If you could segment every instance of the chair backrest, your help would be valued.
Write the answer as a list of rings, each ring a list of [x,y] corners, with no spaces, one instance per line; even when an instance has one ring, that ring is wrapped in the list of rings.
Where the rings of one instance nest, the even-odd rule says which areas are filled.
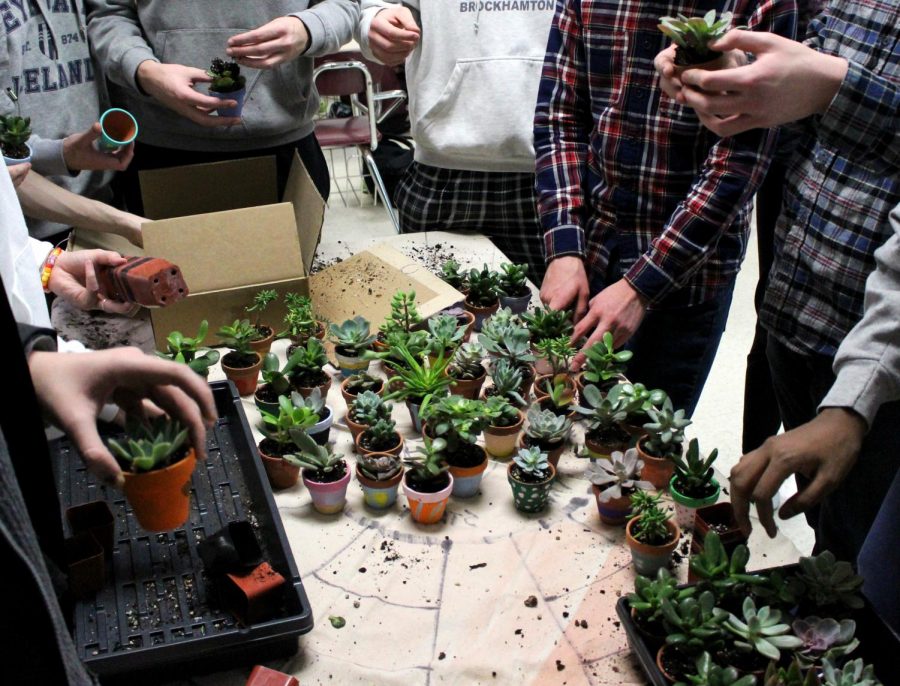
[[[314,73],[315,84],[320,96],[330,96],[335,97],[366,94],[372,90],[372,80],[369,71],[361,61],[324,62],[315,68]]]

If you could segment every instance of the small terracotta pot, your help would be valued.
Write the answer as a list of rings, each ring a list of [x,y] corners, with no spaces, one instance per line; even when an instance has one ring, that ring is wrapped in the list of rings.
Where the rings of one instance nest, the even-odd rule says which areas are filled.
[[[663,665],[663,656],[666,651],[673,649],[669,646],[665,644],[658,649],[656,656],[656,665],[663,677],[670,683],[675,683],[677,679],[666,671]]]
[[[498,310],[500,306],[499,299],[494,305],[487,307],[482,307],[470,304],[470,303],[467,297],[464,304],[466,310],[473,314],[475,319],[474,326],[474,331],[480,332],[484,322]]]
[[[696,509],[694,525],[694,536],[692,540],[692,545],[696,544],[701,549],[708,531],[715,527],[724,548],[730,555],[736,546],[747,543],[747,537],[737,525],[732,504],[728,500]]]
[[[449,483],[443,490],[433,493],[419,492],[411,488],[407,482],[408,472],[402,480],[402,487],[408,503],[412,519],[417,522],[424,524],[435,524],[442,519],[453,488],[453,476],[449,474]]]
[[[268,562],[263,562],[247,574],[228,573],[223,578],[222,599],[225,606],[245,625],[253,624],[270,618],[277,610],[280,604],[285,580],[283,576],[274,570]]]
[[[681,533],[677,523],[671,520],[667,521],[667,527],[670,533],[670,541],[663,545],[651,545],[640,542],[632,536],[632,527],[639,517],[634,517],[627,522],[626,529],[626,541],[631,551],[633,562],[637,573],[654,579],[659,569],[667,565],[672,554],[679,542]]]
[[[351,434],[354,445],[354,451],[356,451],[356,441],[360,434],[364,432],[368,428],[368,425],[355,422],[350,416],[349,410],[345,417],[345,422]]]
[[[256,665],[251,672],[250,677],[244,686],[300,686],[299,682],[296,677],[271,669],[261,665]]]
[[[111,509],[106,501],[97,500],[71,507],[66,510],[66,518],[71,528],[73,535],[86,534],[93,536],[102,547],[106,556],[111,559],[111,555],[114,542],[115,522]]]
[[[455,379],[451,385],[449,391],[451,395],[455,395],[470,399],[478,399],[482,387],[487,377],[486,371],[483,370],[481,376],[475,379]]]
[[[453,484],[452,495],[458,497],[464,498],[476,495],[480,486],[483,476],[488,464],[488,458],[486,452],[480,446],[476,446],[481,450],[484,457],[481,463],[473,467],[457,467],[449,464],[449,470],[453,478]]]
[[[324,483],[311,480],[304,469],[302,476],[302,481],[309,491],[313,506],[317,511],[323,514],[335,514],[343,511],[346,501],[346,492],[351,476],[350,468],[346,468],[344,476],[337,481]]]
[[[190,509],[191,478],[196,464],[195,450],[191,447],[186,456],[178,462],[163,469],[137,474],[125,472],[123,490],[141,527],[148,531],[169,531],[182,526],[187,522]]]
[[[103,588],[106,581],[106,569],[103,546],[89,533],[80,533],[64,541],[65,560],[67,565],[68,573],[69,588],[75,598],[87,598]]]
[[[266,454],[258,444],[258,451],[270,483],[273,489],[286,489],[294,486],[299,481],[300,468],[289,463],[280,456]]]
[[[527,310],[532,298],[532,293],[529,291],[526,295],[518,296],[500,296],[500,307],[507,307],[515,314],[521,314],[527,311]]]
[[[348,384],[349,378],[345,378],[341,383],[340,389],[343,398],[348,408],[350,407],[357,397],[355,394],[348,393],[346,389]],[[379,379],[380,383],[380,387],[375,391],[377,395],[381,395],[384,390],[384,382]]]
[[[381,510],[389,508],[396,502],[397,493],[405,471],[401,466],[400,472],[390,479],[385,481],[379,481],[371,479],[364,475],[357,464],[356,471],[356,478],[363,492],[365,504],[371,508]],[[388,455],[385,453],[372,453],[373,456]]]
[[[258,353],[262,358],[269,352],[275,337],[275,329],[267,325],[260,325],[265,328],[268,329],[269,333],[266,337],[258,340],[250,341],[250,346],[253,351]]]
[[[631,516],[632,512],[632,508],[630,500],[630,495],[623,495],[618,498],[614,498],[602,503],[600,497],[602,490],[597,486],[592,484],[592,490],[594,494],[597,505],[600,518],[603,523],[614,526],[618,526],[626,523]]]
[[[523,412],[519,411],[519,420],[514,424],[507,427],[500,427],[490,425],[484,429],[484,440],[486,452],[491,456],[497,458],[508,458],[515,452],[520,432],[521,432],[525,417]]]
[[[244,396],[250,395],[254,393],[257,387],[259,375],[263,362],[262,358],[257,352],[257,363],[250,367],[242,368],[235,368],[227,366],[223,361],[221,366],[226,377],[234,383],[238,391],[239,395]]]
[[[364,455],[368,455],[380,453],[387,453],[398,457],[402,452],[405,442],[403,437],[399,432],[395,432],[397,442],[395,446],[386,450],[370,450],[362,445],[362,438],[365,432],[369,427],[365,427],[365,429],[356,436],[354,440],[355,449],[358,454]]]
[[[262,562],[262,550],[252,526],[248,520],[230,521],[227,526],[199,541],[197,549],[205,570],[209,575],[216,576],[230,572],[241,574],[251,570]]]
[[[456,316],[459,322],[460,320],[460,325],[465,325],[465,332],[463,338],[465,342],[469,341],[474,330],[476,319],[474,314],[468,310],[464,310],[461,314]]]
[[[515,463],[511,462],[507,469],[507,478],[513,492],[515,509],[529,513],[541,512],[545,509],[549,499],[549,494],[556,475],[556,468],[550,464],[551,475],[542,482],[534,483],[528,483],[520,481],[514,477],[512,471]]]
[[[623,452],[628,449],[629,445],[628,441],[616,443],[605,443],[594,440],[585,433],[585,447],[591,458],[610,460],[612,452],[619,451]]]
[[[280,409],[278,402],[272,402],[260,399],[260,393],[266,389],[270,384],[262,384],[258,385],[254,393],[254,402],[257,408],[261,411],[265,411],[271,414],[278,414]],[[288,391],[289,396],[290,391]]]
[[[519,437],[518,448],[535,447],[539,447],[541,451],[547,454],[548,460],[555,468],[557,467],[562,454],[566,446],[566,441],[562,441],[556,446],[551,448],[540,445],[533,446],[525,442],[526,433],[525,435],[524,433]]]
[[[714,504],[718,500],[721,490],[720,486],[714,478],[711,483],[715,484],[715,490],[713,494],[701,499],[688,497],[679,492],[674,484],[678,476],[673,476],[669,483],[670,493],[675,504],[675,517],[678,524],[683,530],[693,530],[696,512],[699,508]]]
[[[684,71],[691,69],[701,69],[711,71],[719,70],[727,66],[727,60],[725,55],[717,52],[718,56],[712,59],[702,63],[689,65],[674,65],[675,76],[680,79]]]
[[[538,376],[544,376],[552,373],[553,369],[546,357],[542,356],[540,352],[532,342],[531,347],[531,352],[535,355],[536,359],[533,365],[535,372]]]
[[[341,352],[339,348],[335,348],[335,357],[339,367],[342,377],[346,378],[355,374],[367,371],[370,365],[370,360],[363,359],[361,355],[351,355]]]
[[[641,473],[641,479],[650,482],[658,490],[664,490],[668,485],[674,474],[675,467],[674,463],[671,459],[655,457],[644,450],[643,445],[650,436],[644,435],[637,441],[636,446],[639,457],[644,463]]]
[[[297,392],[304,398],[306,398],[310,396],[317,387],[320,391],[322,399],[326,398],[331,387],[332,383],[332,378],[326,372],[327,381],[315,387],[308,387],[296,385],[294,387]]]

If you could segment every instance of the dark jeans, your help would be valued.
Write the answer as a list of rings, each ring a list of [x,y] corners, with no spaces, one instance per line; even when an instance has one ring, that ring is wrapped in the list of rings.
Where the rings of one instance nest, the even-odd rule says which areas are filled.
[[[777,434],[782,422],[766,355],[767,332],[757,320],[754,338],[747,360],[745,379],[742,442],[742,449],[745,454],[757,448],[769,437]],[[785,174],[785,164],[773,160],[767,175],[756,196],[756,233],[759,267],[759,277],[754,296],[755,309],[758,314],[764,297],[769,273],[773,261],[775,225],[781,212]]]
[[[693,414],[712,365],[720,340],[725,328],[732,298],[734,281],[711,300],[694,306],[649,310],[639,328],[625,346],[635,354],[628,366],[627,376],[633,381],[642,383],[650,389],[659,388],[667,392],[676,409],[684,409],[688,417]],[[595,279],[592,283],[591,296],[595,295],[606,284]]]
[[[840,559],[855,561],[880,506],[900,467],[900,452],[897,448],[897,428],[900,424],[900,402],[891,402],[881,406],[863,443],[858,461],[839,488],[824,498],[819,507],[807,512],[807,521],[816,533],[816,552],[829,549]],[[821,355],[808,355],[794,352],[770,335],[767,350],[774,387],[785,429],[790,430],[815,418],[819,404],[833,384],[832,358]],[[804,477],[797,475],[798,487],[802,489],[808,482]]]
[[[129,211],[138,215],[143,215],[143,205],[139,183],[139,171],[217,162],[254,157],[272,156],[276,158],[278,197],[282,197],[287,181],[295,150],[299,155],[322,198],[328,200],[330,189],[330,177],[325,158],[313,133],[294,142],[277,147],[244,151],[212,152],[202,152],[163,148],[136,142],[134,158],[128,169],[120,174],[118,179],[120,192]]]
[[[891,487],[884,499],[876,519],[872,525],[860,552],[858,562],[860,575],[865,579],[863,591],[881,617],[890,625],[894,632],[900,635],[900,558],[900,496],[900,471],[895,476]]]

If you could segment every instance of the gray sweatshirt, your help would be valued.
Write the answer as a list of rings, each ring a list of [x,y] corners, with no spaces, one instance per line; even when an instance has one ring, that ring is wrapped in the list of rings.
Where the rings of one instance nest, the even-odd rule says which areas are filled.
[[[0,92],[0,112],[13,115],[17,108],[4,92],[8,88],[18,95],[21,115],[31,117],[34,134],[29,142],[33,152],[32,162],[34,170],[49,177],[57,184],[77,194],[106,201],[111,197],[107,185],[113,174],[100,172],[83,172],[71,175],[63,160],[63,139],[70,134],[85,131],[99,118],[101,103],[101,88],[87,42],[85,10],[82,0],[25,2],[21,0],[1,0],[0,5],[0,25],[4,38],[0,43]],[[52,222],[29,220],[29,232],[38,239],[68,228]]]
[[[276,146],[297,140],[313,132],[313,118],[318,110],[319,98],[312,81],[313,57],[335,52],[350,38],[359,18],[359,0],[326,0],[310,9],[308,0],[271,0],[264,2],[241,0],[193,0],[186,2],[155,0],[88,0],[88,31],[97,60],[111,82],[110,93],[114,103],[132,112],[138,120],[140,128],[139,140],[150,145],[186,150],[207,151],[242,151]],[[247,91],[242,124],[229,128],[202,128],[141,93],[135,80],[137,68],[145,59],[207,69],[213,57],[226,58],[226,44],[229,37],[253,29],[285,14],[297,16],[305,23],[311,37],[307,52],[297,59],[270,70],[246,69]]]
[[[402,3],[414,11],[421,28],[420,43],[406,61],[406,74],[409,91],[412,134],[416,143],[415,160],[432,166],[460,170],[495,172],[534,172],[533,121],[539,83],[555,3],[550,0],[509,0],[490,2],[467,0],[406,0]],[[362,0],[362,16],[358,39],[364,54],[373,59],[368,40],[372,19],[382,9],[398,4],[379,0]]]

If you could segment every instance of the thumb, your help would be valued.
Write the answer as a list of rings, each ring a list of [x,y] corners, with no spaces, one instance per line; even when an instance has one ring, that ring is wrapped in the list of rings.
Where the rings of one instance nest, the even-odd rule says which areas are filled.
[[[93,124],[85,133],[87,140],[92,142],[100,137],[102,133],[102,128],[99,121]]]
[[[394,23],[401,28],[414,32],[418,34],[420,29],[411,13],[408,9],[403,8],[403,11],[398,12],[394,17]]]
[[[737,50],[754,53],[754,54],[764,52],[772,47],[776,37],[772,33],[759,32],[742,29],[732,29],[724,37],[709,45],[712,49],[723,52],[731,50]]]

